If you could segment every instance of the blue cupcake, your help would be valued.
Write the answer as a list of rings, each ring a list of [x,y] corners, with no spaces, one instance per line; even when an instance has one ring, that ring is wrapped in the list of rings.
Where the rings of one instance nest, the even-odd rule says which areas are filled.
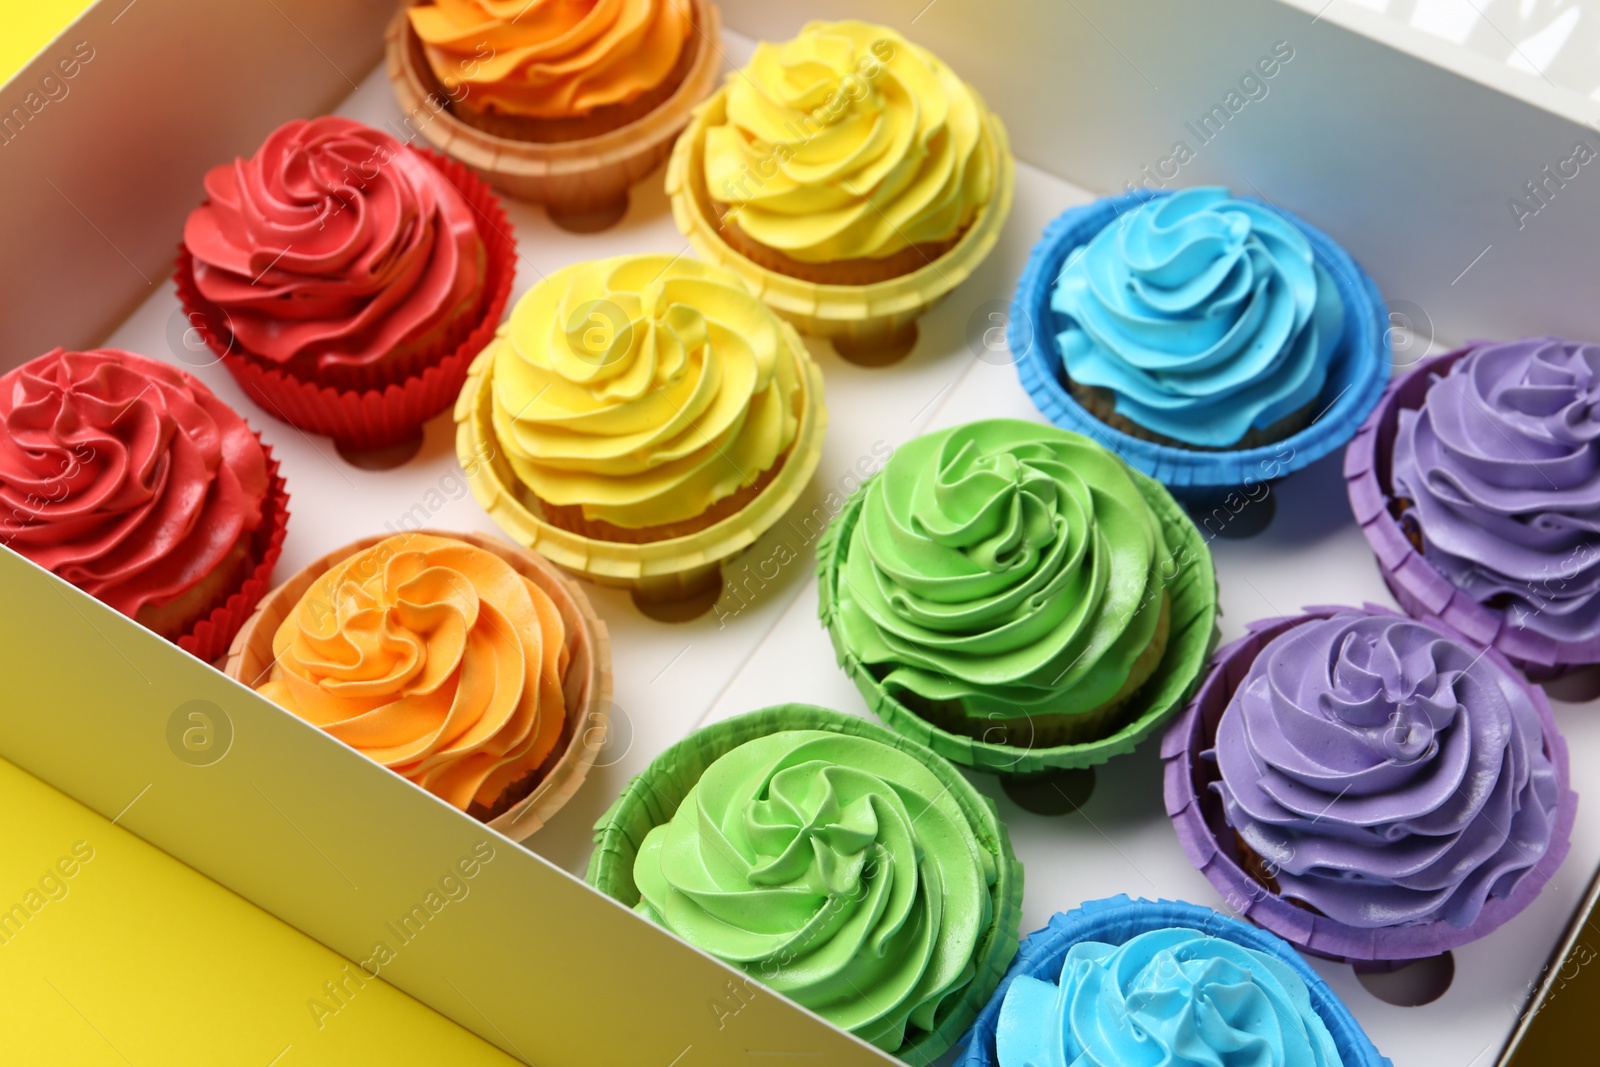
[[[1222,1063],[1247,1063],[1280,1067],[1386,1067],[1390,1062],[1379,1054],[1343,1004],[1289,945],[1273,935],[1204,907],[1178,902],[1137,900],[1117,895],[1057,916],[1023,943],[1005,979],[966,1037],[961,1067],[1108,1067],[1135,1062],[1197,1067]]]
[[[1389,369],[1386,312],[1374,284],[1345,252],[1317,230],[1269,205],[1212,187],[1161,193],[1140,191],[1067,211],[1047,228],[1022,276],[1012,313],[1010,339],[1023,383],[1043,412],[1059,425],[1092,436],[1189,499],[1275,480],[1346,443],[1380,397]]]

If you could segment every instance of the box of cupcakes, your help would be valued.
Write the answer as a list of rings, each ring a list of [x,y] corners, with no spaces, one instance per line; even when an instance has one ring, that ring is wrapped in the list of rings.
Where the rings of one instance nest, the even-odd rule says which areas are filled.
[[[1595,419],[1600,317],[1565,284],[1600,232],[1593,101],[1533,74],[1490,67],[1355,5],[1226,0],[1201,14],[1155,3],[821,3],[801,12],[747,0],[390,0],[235,11],[190,0],[96,4],[4,92],[0,184],[12,204],[0,375],[1,754],[528,1064],[736,1064],[773,1056],[855,1064],[1488,1064],[1533,1027],[1573,962],[1573,918],[1600,863],[1600,826],[1583,795],[1600,772],[1600,530]],[[25,103],[46,75],[72,97]],[[283,1042],[315,1047],[316,1014]]]

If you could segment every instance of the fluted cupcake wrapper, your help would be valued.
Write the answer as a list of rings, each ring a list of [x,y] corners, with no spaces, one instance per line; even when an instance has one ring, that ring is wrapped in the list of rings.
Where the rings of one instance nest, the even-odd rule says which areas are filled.
[[[630,589],[647,599],[670,600],[688,597],[718,578],[722,564],[741,553],[778,522],[799,497],[820,462],[827,416],[820,368],[808,358],[802,359],[803,404],[795,437],[779,471],[754,500],[734,514],[690,535],[641,543],[608,541],[585,536],[550,523],[524,503],[517,492],[518,479],[498,445],[492,421],[492,350],[484,350],[474,362],[455,408],[457,455],[477,501],[510,538],[537,551],[559,565],[598,584]],[[797,351],[804,352],[802,341],[792,338]]]
[[[1275,957],[1291,969],[1307,986],[1313,1008],[1327,1027],[1340,1054],[1343,1067],[1392,1067],[1389,1060],[1379,1053],[1352,1014],[1322,978],[1284,940],[1214,910],[1185,902],[1136,899],[1122,895],[1086,902],[1074,910],[1053,915],[1046,926],[1025,937],[1003,981],[961,1043],[966,1050],[957,1067],[999,1067],[996,1044],[1001,1006],[1013,980],[1020,975],[1057,983],[1066,954],[1075,945],[1089,940],[1118,946],[1143,933],[1173,927],[1191,929]]]
[[[965,814],[977,845],[995,857],[997,878],[991,889],[992,916],[988,929],[979,942],[973,962],[977,971],[956,1005],[936,1031],[924,1033],[898,1051],[901,1060],[925,1066],[947,1051],[971,1024],[1000,981],[1017,948],[1024,872],[992,802],[978,792],[957,770],[922,746],[865,719],[808,704],[784,704],[765,708],[703,727],[661,753],[629,785],[595,825],[595,844],[586,875],[588,885],[632,908],[641,898],[632,874],[638,850],[650,830],[669,821],[691,789],[715,760],[750,740],[788,730],[819,730],[868,738],[910,754],[937,776]]]
[[[386,39],[386,69],[408,124],[441,151],[467,165],[486,182],[510,196],[544,204],[557,217],[611,214],[613,222],[625,210],[629,189],[667,158],[693,110],[715,87],[723,66],[717,7],[708,0],[692,0],[694,28],[688,43],[698,51],[684,80],[666,101],[637,120],[599,135],[563,142],[542,143],[504,137],[464,122],[451,111],[424,56],[403,4],[388,28]]]
[[[951,249],[917,270],[887,280],[859,285],[823,284],[796,278],[757,264],[730,245],[722,236],[719,219],[705,185],[703,161],[707,130],[726,121],[727,90],[723,88],[700,106],[673,151],[665,179],[676,223],[701,258],[735,271],[765,303],[803,332],[868,349],[909,334],[917,319],[970,275],[995,246],[1012,202],[1015,166],[1005,129],[998,117],[980,104],[994,155],[995,191]]]
[[[550,596],[571,633],[571,656],[564,692],[567,716],[555,751],[533,774],[537,776],[529,792],[502,811],[484,820],[487,825],[515,841],[525,840],[544,825],[578,791],[605,742],[613,687],[609,631],[580,587],[536,554],[485,535],[423,529],[413,533],[460,540],[501,557]],[[278,628],[318,577],[351,556],[395,535],[385,534],[358,539],[315,560],[272,591],[251,601],[252,612],[229,647],[225,673],[252,689],[266,681],[274,661],[273,640]],[[516,790],[520,782],[511,782],[507,790]]]
[[[443,339],[437,348],[415,352],[399,366],[386,367],[381,373],[388,378],[361,389],[342,389],[294,377],[239,348],[224,311],[199,293],[193,275],[193,260],[186,247],[180,246],[174,280],[187,317],[249,397],[269,414],[303,431],[326,435],[350,450],[377,450],[414,438],[426,421],[452,406],[475,356],[490,340],[505,310],[515,272],[516,250],[511,223],[493,192],[463,165],[426,150],[418,153],[448,178],[471,206],[486,250],[486,275],[476,323]]]
[[[262,520],[252,538],[250,556],[252,567],[237,589],[231,592],[223,602],[176,640],[179,647],[197,658],[210,663],[223,656],[264,593],[269,588],[273,570],[280,556],[289,517],[289,498],[285,483],[270,447],[262,442],[269,488],[263,504]]]
[[[1378,404],[1355,435],[1345,453],[1344,472],[1352,512],[1374,552],[1381,575],[1403,609],[1413,617],[1436,616],[1478,644],[1492,647],[1536,680],[1550,680],[1581,666],[1600,663],[1600,638],[1583,641],[1560,641],[1530,629],[1516,627],[1505,610],[1488,607],[1454,585],[1410,541],[1392,509],[1391,459],[1401,410],[1419,410],[1430,385],[1472,350],[1470,346],[1424,360],[1388,384]]]
[[[1067,258],[1123,213],[1164,194],[1141,190],[1067,210],[1046,226],[1021,275],[1011,309],[1007,335],[1021,382],[1040,411],[1055,425],[1087,435],[1188,501],[1208,504],[1220,495],[1283,478],[1345,445],[1377,402],[1390,373],[1391,357],[1386,308],[1374,282],[1341,247],[1309,224],[1270,205],[1306,237],[1317,259],[1333,279],[1345,307],[1346,329],[1335,351],[1336,361],[1314,410],[1310,424],[1277,442],[1245,449],[1197,450],[1142,439],[1107,425],[1092,414],[1071,394],[1064,382],[1063,362],[1056,338],[1063,325],[1062,316],[1050,307],[1051,294]]]
[[[1401,617],[1390,609],[1366,603],[1361,609],[1337,606],[1308,606],[1300,616],[1263,619],[1249,625],[1247,635],[1219,649],[1198,694],[1164,736],[1162,747],[1165,804],[1181,844],[1192,863],[1210,881],[1232,909],[1310,953],[1336,960],[1398,962],[1423,958],[1465,945],[1495,930],[1524,909],[1550,880],[1569,850],[1578,797],[1571,789],[1568,750],[1543,691],[1525,680],[1499,652],[1486,648],[1484,655],[1525,689],[1540,718],[1547,753],[1556,770],[1560,793],[1548,850],[1507,897],[1491,897],[1471,924],[1461,929],[1442,919],[1417,924],[1375,928],[1356,927],[1309,910],[1273,893],[1248,873],[1238,853],[1235,834],[1224,818],[1221,802],[1208,786],[1219,778],[1215,765],[1199,757],[1214,744],[1217,726],[1237,687],[1242,683],[1259,653],[1278,635],[1303,622],[1357,610],[1373,615]],[[1440,619],[1423,616],[1422,620],[1470,644],[1476,644]]]
[[[872,712],[897,731],[961,765],[996,774],[1018,775],[1095,766],[1132,750],[1184,704],[1199,683],[1208,658],[1219,640],[1216,574],[1206,539],[1164,487],[1136,471],[1129,472],[1160,523],[1171,555],[1157,562],[1157,577],[1169,598],[1169,637],[1159,666],[1118,714],[1124,725],[1104,737],[1063,745],[1052,732],[1040,728],[1032,745],[996,744],[945,729],[912,710],[884,688],[867,664],[848,646],[833,617],[850,538],[866,494],[859,488],[818,541],[819,615],[832,640],[839,664],[855,683]],[[1065,737],[1078,731],[1056,731]]]

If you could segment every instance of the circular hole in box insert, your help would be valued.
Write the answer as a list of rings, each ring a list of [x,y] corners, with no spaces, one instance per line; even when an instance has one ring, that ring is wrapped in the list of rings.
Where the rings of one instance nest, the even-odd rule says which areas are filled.
[[[1437,1001],[1449,988],[1456,972],[1453,952],[1447,951],[1437,955],[1396,963],[1377,962],[1352,964],[1362,986],[1375,997],[1389,1004],[1402,1007],[1416,1007]]]
[[[721,597],[724,588],[719,571],[714,580],[681,596],[663,597],[646,593],[636,589],[631,594],[636,608],[645,616],[659,622],[680,623],[692,621],[710,612]]]
[[[832,345],[839,356],[852,364],[869,368],[883,367],[897,362],[909,355],[916,345],[919,336],[917,323],[913,321],[897,328],[864,333],[858,336],[840,335],[831,338]]]
[[[630,202],[625,192],[619,199],[584,210],[569,210],[546,204],[546,211],[553,224],[568,232],[580,234],[591,234],[612,228],[626,216]]]
[[[1570,703],[1584,703],[1600,698],[1600,665],[1587,665],[1541,683],[1548,697],[1553,700]]]
[[[1001,783],[1006,795],[1022,809],[1031,813],[1050,816],[1070,814],[1078,810],[1092,795],[1095,785],[1095,772],[1093,768],[1051,770],[1033,774],[1003,775]]]
[[[424,443],[423,433],[419,430],[415,436],[399,443],[384,448],[367,450],[350,449],[335,441],[336,449],[341,458],[359,469],[371,471],[390,470],[404,465],[417,455]]]

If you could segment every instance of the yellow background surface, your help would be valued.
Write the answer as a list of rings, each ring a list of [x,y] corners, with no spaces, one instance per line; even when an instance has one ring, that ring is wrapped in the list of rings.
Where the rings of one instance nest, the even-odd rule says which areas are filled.
[[[74,18],[89,5],[88,0],[0,0],[0,82],[5,81],[34,56]]]

